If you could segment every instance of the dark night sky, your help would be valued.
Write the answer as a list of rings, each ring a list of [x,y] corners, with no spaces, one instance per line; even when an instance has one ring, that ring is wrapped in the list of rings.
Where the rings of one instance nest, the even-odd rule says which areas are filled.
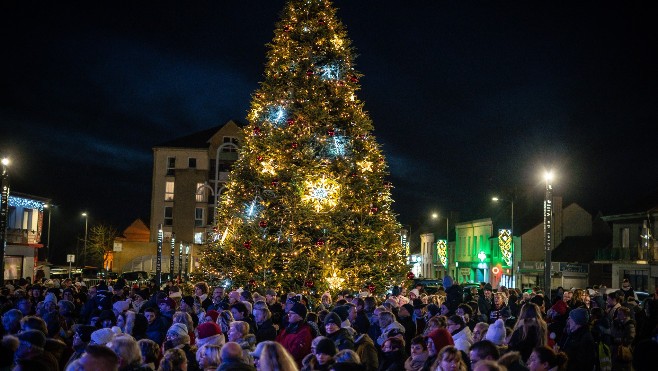
[[[591,212],[640,211],[631,208],[658,191],[657,141],[658,24],[651,9],[622,2],[598,2],[474,1],[340,1],[334,2],[358,53],[357,68],[363,75],[359,96],[372,118],[389,163],[399,221],[419,227],[431,210],[458,212],[461,220],[485,217],[504,218],[509,211],[488,201],[494,193],[517,199],[517,225],[540,221],[543,168],[556,169],[555,193],[563,195],[566,203],[577,202]],[[89,210],[91,223],[108,222],[122,230],[136,218],[149,219],[153,145],[234,119],[245,120],[251,94],[263,78],[266,44],[270,40],[284,0],[181,2],[58,2],[2,4],[2,67],[0,75],[0,153],[12,157],[11,173],[13,190],[52,198],[59,207],[53,214],[52,246],[61,253],[75,245],[75,235],[85,233],[80,211]]]

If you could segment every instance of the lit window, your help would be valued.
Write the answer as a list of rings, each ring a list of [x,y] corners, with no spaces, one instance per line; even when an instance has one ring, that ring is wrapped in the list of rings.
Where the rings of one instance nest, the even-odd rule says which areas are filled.
[[[165,201],[173,201],[174,199],[174,185],[175,185],[173,181],[168,181],[166,182],[165,191]]]
[[[164,225],[167,226],[172,226],[173,224],[173,207],[169,206],[166,206],[164,209]]]
[[[195,227],[200,227],[204,225],[203,220],[204,208],[195,208]]]
[[[197,244],[202,244],[205,242],[204,239],[204,232],[196,232],[194,235],[194,243]]]
[[[197,183],[196,186],[196,202],[205,202],[206,198],[206,194],[207,188],[206,188],[204,183]]]

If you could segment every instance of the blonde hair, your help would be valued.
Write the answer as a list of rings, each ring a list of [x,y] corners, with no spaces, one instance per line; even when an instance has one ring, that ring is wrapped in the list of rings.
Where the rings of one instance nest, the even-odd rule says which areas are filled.
[[[240,333],[242,337],[246,336],[249,332],[250,327],[248,323],[244,321],[234,321],[230,323],[230,328],[233,328]]]
[[[458,366],[460,371],[466,371],[467,369],[466,365],[462,357],[461,352],[455,346],[449,345],[444,347],[440,350],[436,359],[434,363],[430,369],[437,370],[443,370],[440,368],[440,364],[443,360],[452,361],[454,360],[458,362],[459,366]]]
[[[279,343],[272,341],[263,341],[259,359],[259,370],[264,371],[297,371],[298,367],[294,359],[288,351]]]
[[[141,352],[137,342],[132,336],[126,334],[116,335],[108,345],[108,349],[109,348],[116,353],[119,357],[126,365],[141,364]]]
[[[200,362],[201,355],[203,354],[210,364],[206,367],[218,367],[221,362],[221,346],[208,344],[202,346],[197,350],[196,355],[197,362]]]
[[[174,323],[181,323],[185,325],[186,325],[188,333],[190,333],[194,331],[194,325],[193,320],[190,314],[186,312],[181,311],[177,311],[173,316],[172,321]]]

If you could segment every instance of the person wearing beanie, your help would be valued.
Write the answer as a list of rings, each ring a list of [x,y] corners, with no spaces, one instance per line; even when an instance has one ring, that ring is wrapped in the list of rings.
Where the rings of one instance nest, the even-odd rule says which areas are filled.
[[[333,341],[327,338],[324,338],[319,341],[316,346],[315,351],[315,357],[318,364],[316,370],[328,370],[334,362],[334,357],[337,353],[337,349]]]
[[[324,322],[325,326],[326,335],[336,346],[340,350],[347,349],[354,350],[354,342],[352,334],[345,328],[342,328],[341,325],[342,321],[339,315],[335,312],[330,312],[325,318]]]
[[[91,339],[91,343],[99,345],[105,345],[108,343],[114,338],[115,334],[111,329],[112,328],[102,328],[93,332],[90,337]]]
[[[210,322],[215,322],[216,324],[217,319],[219,316],[219,312],[215,310],[211,310],[207,311],[203,321],[201,322],[205,323]]]
[[[438,357],[439,352],[446,346],[450,345],[454,345],[453,339],[447,329],[440,328],[430,332],[427,337],[427,343],[428,356],[424,364],[422,369],[426,369],[428,370],[433,369],[432,366]]]
[[[506,335],[506,330],[504,325],[504,321],[501,319],[499,319],[489,326],[484,339],[490,341],[494,344],[499,347],[503,345]]]
[[[190,343],[190,338],[188,332],[187,326],[182,323],[173,323],[167,331],[166,336],[166,340],[171,343],[171,347],[177,347],[177,346]]]
[[[222,332],[221,327],[217,324],[213,322],[207,322],[200,324],[197,328],[197,335],[196,344],[198,348],[200,348],[205,345],[216,345],[222,347],[225,343],[225,337]]]
[[[568,365],[568,370],[588,370],[593,368],[596,362],[596,357],[597,347],[588,326],[589,320],[589,312],[584,308],[577,308],[570,311],[567,321],[566,329],[566,333],[558,343],[560,350],[567,354],[569,360]]]
[[[120,300],[122,301],[118,301],[113,304],[113,311],[116,317],[123,313],[127,311],[130,307],[130,302],[126,300]]]
[[[164,350],[165,352],[171,349],[179,349],[183,351],[187,357],[189,370],[198,370],[198,365],[196,359],[196,349],[193,350],[190,344],[190,338],[186,324],[180,323],[173,323],[167,331],[164,346]]]
[[[287,325],[279,334],[276,338],[276,342],[280,343],[293,357],[298,366],[301,366],[304,357],[311,352],[311,342],[313,338],[310,326],[306,323],[305,319],[307,312],[306,307],[300,303],[294,303],[290,308],[287,314]]]

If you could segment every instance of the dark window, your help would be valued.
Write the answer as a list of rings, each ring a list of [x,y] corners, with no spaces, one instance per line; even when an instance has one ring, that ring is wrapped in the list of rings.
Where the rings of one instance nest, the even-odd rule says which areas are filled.
[[[167,226],[172,226],[173,224],[173,207],[169,206],[166,206],[164,209],[164,225]]]
[[[191,168],[195,168],[197,167],[197,163],[196,158],[189,158],[188,161],[188,167]]]

